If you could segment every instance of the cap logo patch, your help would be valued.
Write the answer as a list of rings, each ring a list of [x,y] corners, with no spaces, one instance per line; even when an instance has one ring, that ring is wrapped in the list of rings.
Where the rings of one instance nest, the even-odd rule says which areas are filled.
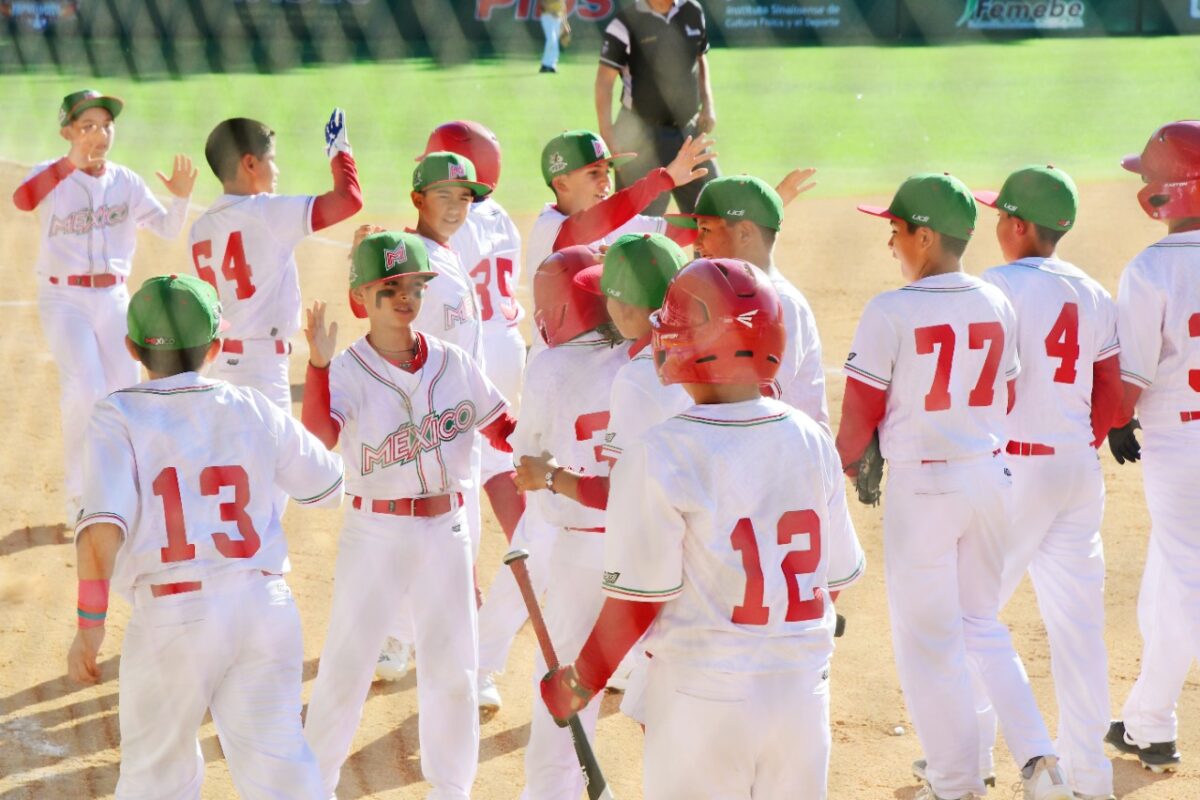
[[[401,240],[393,250],[384,250],[385,264],[385,269],[390,270],[396,265],[403,265],[407,260],[406,247],[405,243]]]
[[[754,318],[758,312],[758,308],[739,315],[736,318],[739,323],[747,327],[752,327]]]
[[[725,213],[729,216],[735,216],[740,217],[745,215],[745,209],[730,209]]]
[[[593,139],[592,142],[594,153],[597,158],[603,158],[605,155],[605,145],[600,139]]]
[[[912,220],[916,222],[925,223],[929,222],[930,218],[928,215],[911,214]]]
[[[1067,227],[1072,225],[1072,220],[1068,219],[1061,219],[1056,223],[1062,227]]]
[[[566,162],[561,154],[556,152],[550,156],[549,172],[553,173],[557,173],[565,170],[567,166]]]
[[[467,173],[464,166],[456,163],[449,163],[449,177],[451,180],[458,179],[467,179]]]
[[[144,344],[151,345],[161,345],[174,344],[176,340],[174,338],[164,337],[144,337]]]
[[[1018,205],[1011,203],[1004,203],[1003,206],[1006,211],[1011,212],[1016,212],[1018,209]]]

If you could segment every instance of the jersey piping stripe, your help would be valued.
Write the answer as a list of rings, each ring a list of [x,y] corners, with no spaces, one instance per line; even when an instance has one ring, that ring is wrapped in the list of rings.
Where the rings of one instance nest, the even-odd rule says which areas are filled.
[[[1177,243],[1173,242],[1160,242],[1149,246],[1152,248],[1196,248],[1200,247],[1200,243],[1191,243],[1181,242]]]
[[[207,210],[203,216],[214,215],[243,202],[249,199],[253,195],[244,195],[246,196],[241,196],[222,205],[212,207]]]
[[[672,599],[682,593],[683,583],[675,587],[667,590],[640,590],[612,585],[607,585],[602,588],[605,593],[618,597],[629,597],[642,600],[665,601]]]
[[[890,385],[890,380],[875,375],[862,369],[848,363],[843,366],[846,371],[853,373],[867,379],[869,382],[879,384],[884,388]]]
[[[118,514],[111,512],[94,512],[83,517],[76,523],[75,528],[76,534],[85,527],[105,521],[108,521],[118,525],[127,535],[129,526],[126,520]]]
[[[310,504],[318,502],[335,492],[343,484],[343,477],[339,476],[335,482],[330,487],[320,494],[307,498],[293,498],[296,503],[303,504]]]
[[[1120,352],[1120,346],[1119,342],[1113,342],[1113,343],[1102,349],[1098,353],[1095,361],[1099,361],[1111,356]]]
[[[789,417],[789,411],[780,414],[746,420],[725,420],[701,417],[692,415],[680,414],[676,418],[686,422],[691,422],[719,427],[749,427],[772,423],[783,420]]]
[[[848,585],[856,581],[863,574],[865,567],[865,556],[860,558],[853,572],[848,576],[844,578],[836,580],[830,580],[827,585],[831,589],[837,589]]]
[[[500,402],[487,414],[479,419],[475,426],[478,428],[485,428],[498,414],[504,410],[506,406],[506,402]]]
[[[926,287],[906,286],[900,288],[900,291],[908,291],[934,293],[957,293],[975,291],[981,287],[975,286],[947,287]]]
[[[168,389],[161,389],[145,387],[134,387],[117,390],[114,394],[127,393],[142,393],[162,396],[204,392],[211,391],[216,388],[219,384],[214,383],[209,385],[202,385],[186,387],[180,387]]]
[[[433,394],[436,385],[440,379],[445,374],[449,361],[449,353],[443,352],[442,362],[437,373],[430,383],[428,389],[427,397],[428,407],[432,414],[435,407]],[[449,485],[449,479],[445,463],[441,453],[440,438],[438,444],[433,450],[439,465],[441,476],[441,488],[446,489]],[[419,452],[417,460],[419,465],[421,455]]]
[[[371,368],[355,350],[353,346],[346,350],[359,366],[372,377],[381,383],[399,394],[403,401],[411,423],[415,424],[411,401],[406,392],[402,389],[376,372]],[[428,494],[428,488],[419,457],[415,459],[418,479],[421,485],[421,495]]]
[[[1128,379],[1132,382],[1139,384],[1144,388],[1150,387],[1153,381],[1145,379],[1141,376],[1127,370],[1121,370],[1121,375],[1123,379]]]

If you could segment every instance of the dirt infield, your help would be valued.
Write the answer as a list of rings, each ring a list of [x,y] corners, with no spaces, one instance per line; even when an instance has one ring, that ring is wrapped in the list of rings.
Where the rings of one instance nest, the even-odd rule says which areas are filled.
[[[98,687],[80,688],[65,679],[65,656],[74,631],[75,553],[64,526],[57,374],[38,325],[33,265],[38,243],[36,220],[2,201],[0,215],[0,311],[9,322],[0,349],[5,380],[0,383],[0,404],[12,410],[6,444],[0,455],[4,526],[0,535],[0,799],[109,797],[118,775],[117,671],[127,605],[116,600],[103,653],[104,680]],[[867,577],[843,595],[838,609],[849,618],[847,635],[840,640],[833,669],[831,798],[911,798],[916,791],[908,765],[921,754],[903,705],[891,652],[882,570],[881,511],[854,505],[851,509],[869,559]],[[898,269],[887,253],[887,225],[854,212],[854,201],[817,196],[796,201],[779,246],[779,266],[810,299],[823,337],[826,366],[836,369],[848,348],[859,314],[869,297],[900,282]],[[1148,527],[1139,467],[1119,467],[1104,453],[1109,499],[1103,534],[1108,555],[1107,626],[1114,711],[1118,711],[1137,673],[1141,645],[1134,611]],[[412,673],[398,684],[378,684],[372,689],[338,797],[418,798],[427,790],[418,770],[415,680]],[[1062,245],[1062,256],[1085,267],[1114,294],[1120,269],[1135,252],[1160,235],[1160,226],[1144,218],[1134,200],[1135,183],[1082,186],[1081,222]],[[307,698],[328,620],[340,513],[291,507],[285,520],[294,570],[289,577],[304,621]],[[532,634],[525,630],[499,683],[506,704],[497,717],[483,726],[481,760],[474,797],[514,798],[520,793],[531,696]],[[1154,776],[1125,757],[1115,760],[1116,794],[1141,800],[1200,798],[1200,689],[1193,671],[1179,707],[1184,768],[1175,776]],[[366,330],[343,305],[349,225],[341,225],[298,249],[304,297],[329,299],[343,346]],[[596,749],[617,797],[640,798],[641,733],[608,696],[604,702]],[[1055,716],[1045,635],[1027,583],[1005,613],[1051,728]],[[140,241],[133,285],[152,274],[189,271],[183,238],[169,244],[147,234]],[[235,797],[211,723],[200,732],[207,765],[204,798]],[[977,273],[1001,259],[991,231],[995,213],[983,208],[977,241],[968,249],[968,270]],[[489,583],[504,550],[504,537],[487,511],[479,575]],[[1001,746],[997,766],[1000,798],[1017,778],[1017,769]],[[7,198],[25,170],[0,163],[0,196]],[[829,374],[829,399],[836,425],[844,380]],[[307,354],[301,337],[292,360],[292,379],[301,380]],[[532,219],[517,220],[528,231]]]

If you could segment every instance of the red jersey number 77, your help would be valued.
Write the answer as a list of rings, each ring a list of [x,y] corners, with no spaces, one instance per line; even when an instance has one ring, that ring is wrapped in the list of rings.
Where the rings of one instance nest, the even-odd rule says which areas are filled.
[[[949,390],[956,339],[954,329],[948,323],[914,329],[917,355],[936,354],[937,358],[934,377],[930,390],[925,397],[924,405],[925,411],[943,411],[951,408],[952,398]],[[991,406],[994,399],[994,389],[1004,342],[1004,332],[1002,324],[997,321],[971,323],[968,327],[968,348],[974,350],[988,348],[977,383],[968,396],[968,406]]]

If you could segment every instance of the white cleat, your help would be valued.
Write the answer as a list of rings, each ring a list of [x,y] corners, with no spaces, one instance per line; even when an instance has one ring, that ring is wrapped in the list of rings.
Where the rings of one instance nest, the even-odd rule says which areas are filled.
[[[481,673],[478,683],[478,702],[481,723],[489,721],[498,713],[502,706],[502,701],[500,693],[495,683],[494,674],[490,673],[485,674]]]
[[[412,648],[410,644],[402,642],[394,637],[388,637],[378,657],[375,673],[376,680],[390,681],[399,681],[408,673],[412,657]]]
[[[1076,792],[1075,796],[1076,800],[1118,800],[1114,794],[1106,794],[1090,795]]]
[[[926,771],[927,763],[927,759],[920,759],[913,762],[911,766],[913,776],[923,783],[927,781]],[[985,787],[992,788],[996,787],[996,779],[994,773],[989,773],[984,779]]]
[[[914,796],[913,800],[948,800],[945,798],[941,798],[936,795],[929,783],[924,783]],[[969,793],[954,800],[984,800],[981,796],[973,793]]]
[[[1075,800],[1075,795],[1066,782],[1058,765],[1058,759],[1054,756],[1042,756],[1036,761],[1031,775],[1022,779],[1025,800]]]

